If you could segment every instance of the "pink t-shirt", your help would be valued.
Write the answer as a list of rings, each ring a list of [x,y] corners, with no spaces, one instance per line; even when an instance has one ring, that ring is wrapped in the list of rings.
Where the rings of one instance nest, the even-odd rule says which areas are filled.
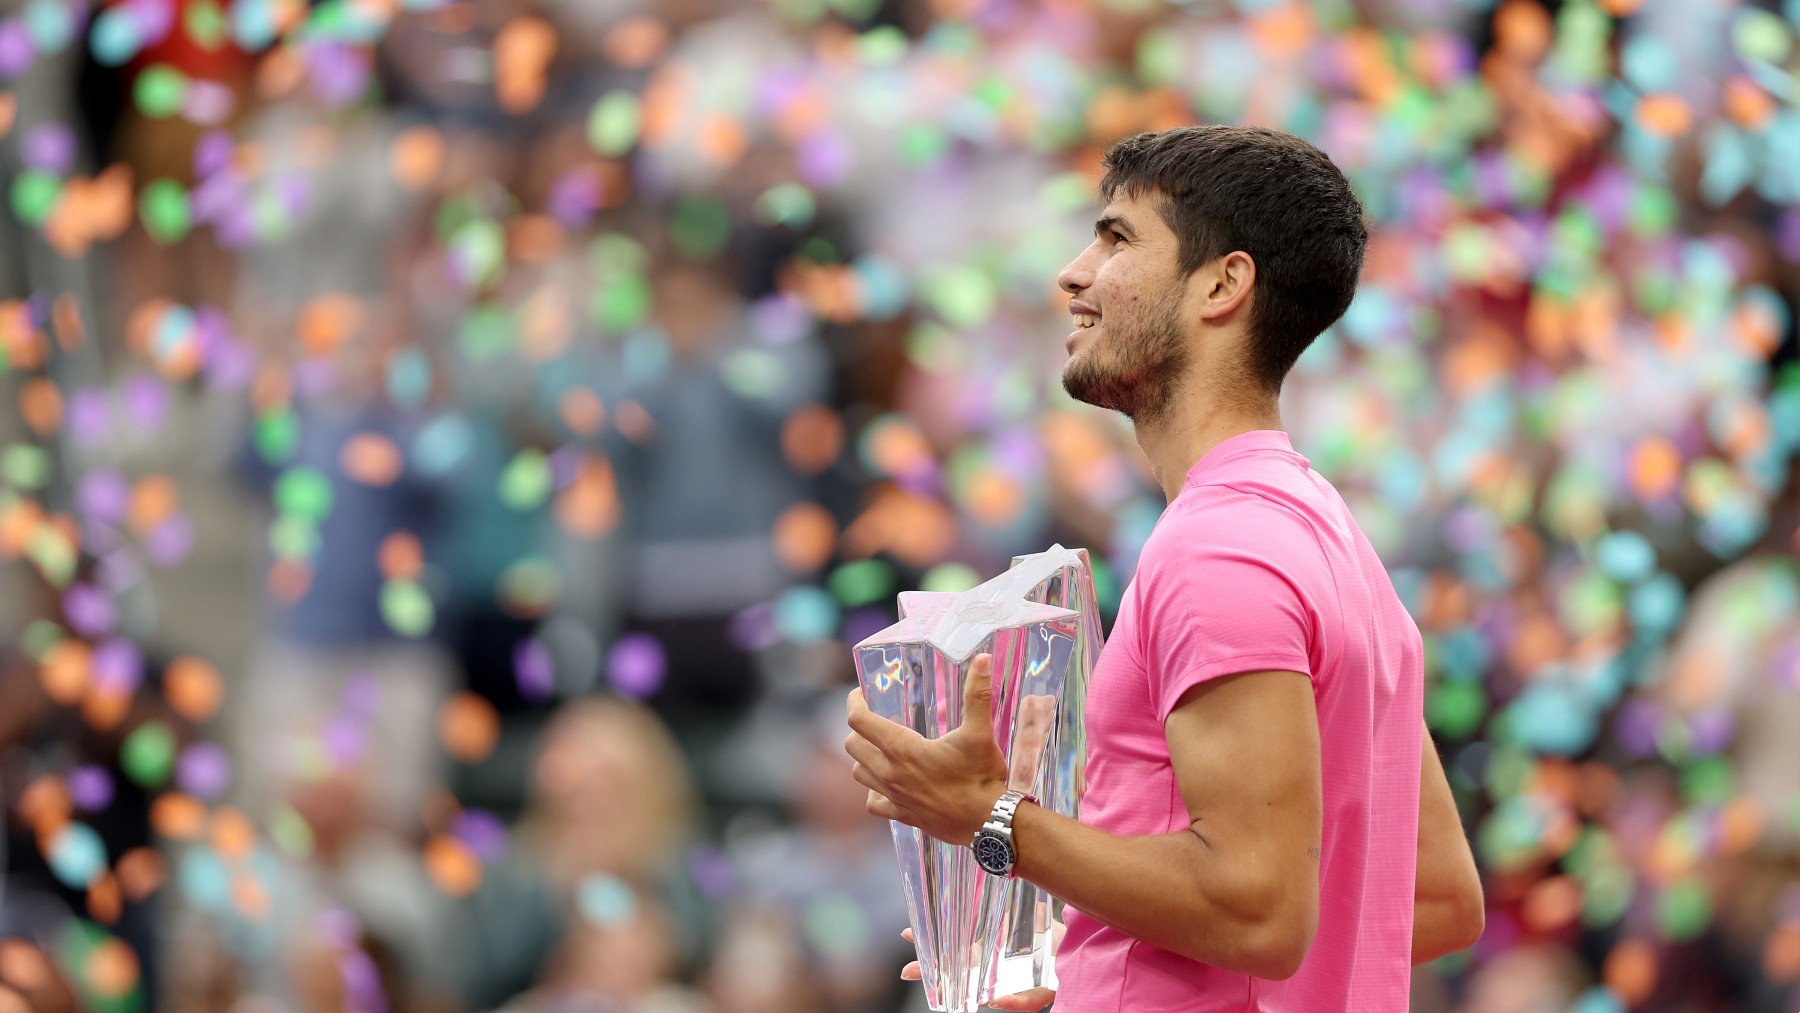
[[[1068,907],[1067,932],[1057,954],[1057,1013],[1166,1013],[1211,1010],[1402,1012],[1408,1004],[1422,725],[1423,661],[1421,636],[1341,497],[1278,430],[1255,430],[1226,439],[1197,462],[1151,534],[1091,681],[1086,716],[1089,745],[1081,821],[1119,836],[1159,835],[1191,826],[1172,767],[1163,724],[1186,690],[1206,680],[1249,670],[1289,670],[1308,674],[1313,683],[1322,749],[1323,830],[1318,931],[1297,974],[1277,982],[1222,971],[1139,941]]]

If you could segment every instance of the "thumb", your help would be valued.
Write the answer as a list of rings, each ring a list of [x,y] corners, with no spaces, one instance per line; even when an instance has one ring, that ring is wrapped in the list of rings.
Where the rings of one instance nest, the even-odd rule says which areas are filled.
[[[970,666],[963,692],[963,717],[959,731],[971,735],[979,735],[991,740],[993,736],[992,707],[994,693],[992,671],[992,654],[984,653],[975,656]]]
[[[991,1000],[989,1005],[995,1009],[1018,1011],[1026,1013],[1035,1013],[1055,999],[1056,990],[1040,987]]]

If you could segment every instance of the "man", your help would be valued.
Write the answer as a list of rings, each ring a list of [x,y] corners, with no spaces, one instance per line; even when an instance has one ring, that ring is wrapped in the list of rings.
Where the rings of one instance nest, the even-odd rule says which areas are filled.
[[[1361,208],[1341,173],[1320,150],[1290,135],[1257,128],[1210,126],[1141,134],[1107,153],[1095,239],[1058,277],[1076,322],[1062,381],[1074,398],[1127,414],[1169,505],[1146,544],[1089,688],[1086,784],[1079,823],[1024,801],[1011,814],[1012,870],[1068,904],[1057,963],[1061,994],[1039,989],[1000,1001],[1002,1009],[1038,1009],[1054,995],[1058,1013],[1236,1010],[1405,1010],[1411,965],[1471,945],[1483,927],[1481,886],[1440,765],[1422,725],[1422,639],[1341,497],[1291,446],[1277,411],[1280,385],[1299,354],[1350,305],[1367,243]],[[874,715],[853,691],[847,746],[873,815],[903,821],[945,841],[968,844],[990,818],[1004,819],[1005,764],[991,732],[986,659],[969,679],[963,726],[935,741]]]

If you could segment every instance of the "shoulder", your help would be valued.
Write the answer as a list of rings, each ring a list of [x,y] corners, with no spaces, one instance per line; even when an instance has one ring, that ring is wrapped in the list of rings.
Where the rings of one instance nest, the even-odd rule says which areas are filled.
[[[1322,549],[1309,521],[1299,512],[1278,499],[1227,485],[1211,485],[1185,490],[1166,510],[1146,543],[1139,567],[1156,576],[1176,575],[1207,564],[1251,561],[1285,569],[1309,569],[1324,562]]]

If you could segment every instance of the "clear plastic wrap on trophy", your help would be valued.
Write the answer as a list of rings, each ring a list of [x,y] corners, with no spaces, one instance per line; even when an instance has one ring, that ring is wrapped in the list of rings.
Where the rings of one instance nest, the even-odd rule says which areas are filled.
[[[992,653],[994,734],[1009,763],[1008,786],[1039,796],[1045,808],[1076,816],[1085,754],[1084,707],[1088,679],[1101,649],[1101,628],[1087,554],[1059,546],[1014,559],[1012,569],[963,593],[904,592],[899,595],[900,622],[857,644],[854,650],[860,684],[869,709],[933,739],[961,723],[963,686],[976,655]],[[932,1010],[970,1013],[999,996],[1038,986],[1055,987],[1051,925],[1055,901],[1027,880],[994,878],[980,869],[966,843],[942,843],[903,823],[891,823],[928,1003]]]

